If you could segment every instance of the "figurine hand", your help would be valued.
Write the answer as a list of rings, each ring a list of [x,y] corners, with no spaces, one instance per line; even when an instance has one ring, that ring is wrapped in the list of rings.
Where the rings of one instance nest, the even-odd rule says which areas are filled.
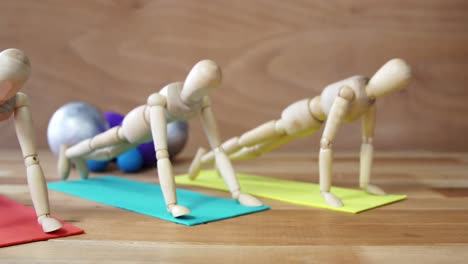
[[[380,188],[374,185],[368,184],[368,185],[364,190],[370,194],[377,195],[386,195],[385,191],[384,191]]]
[[[41,225],[44,232],[47,233],[55,231],[61,228],[62,226],[62,224],[60,222],[53,218],[48,215],[43,215],[39,217],[38,218],[38,223]]]
[[[89,169],[85,159],[81,158],[75,158],[71,161],[75,164],[76,169],[77,169],[81,179],[87,179],[89,175]]]
[[[329,192],[321,191],[321,193],[326,202],[329,206],[336,207],[342,207],[343,205],[342,201],[335,195],[333,193]]]
[[[253,196],[243,193],[239,193],[236,199],[237,199],[239,203],[245,206],[253,207],[262,206],[263,204],[262,202]]]
[[[187,208],[183,206],[175,204],[171,205],[170,204],[167,208],[170,213],[171,213],[173,217],[180,217],[189,214],[191,211]]]

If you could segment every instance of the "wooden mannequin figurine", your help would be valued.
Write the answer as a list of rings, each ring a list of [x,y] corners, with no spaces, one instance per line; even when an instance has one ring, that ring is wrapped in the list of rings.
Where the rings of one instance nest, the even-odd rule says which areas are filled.
[[[210,60],[204,60],[197,63],[189,73],[184,83],[180,82],[171,83],[163,88],[159,93],[155,93],[149,96],[145,105],[138,106],[126,115],[121,126],[117,126],[90,139],[85,140],[69,148],[62,146],[59,161],[59,169],[62,179],[66,179],[70,172],[70,160],[75,164],[82,178],[87,178],[89,172],[84,159],[103,160],[109,160],[130,149],[144,142],[153,140],[156,144],[157,169],[162,190],[168,211],[176,218],[187,214],[191,211],[183,206],[177,204],[172,166],[168,154],[166,127],[167,123],[176,120],[187,120],[197,115],[201,116],[202,123],[210,145],[212,147],[218,168],[232,195],[236,199],[242,204],[248,206],[259,206],[263,204],[252,196],[242,193],[233,168],[227,156],[220,147],[220,142],[218,131],[209,96],[209,92],[219,87],[222,78],[221,71],[217,64]]]
[[[344,206],[339,198],[330,192],[332,171],[332,145],[339,127],[344,122],[352,122],[362,117],[362,131],[363,139],[360,158],[360,187],[371,194],[384,195],[384,191],[376,186],[369,184],[371,167],[373,156],[373,150],[372,139],[374,134],[376,107],[376,99],[397,91],[407,86],[411,76],[411,70],[407,63],[400,59],[392,59],[380,68],[370,79],[362,76],[356,76],[328,85],[319,96],[299,101],[288,106],[282,113],[280,119],[267,122],[245,133],[239,137],[232,138],[222,144],[222,149],[233,159],[252,159],[262,154],[270,151],[296,138],[308,136],[316,131],[325,123],[324,129],[320,144],[319,163],[320,189],[323,197],[330,206],[339,207]],[[204,149],[199,149],[189,169],[189,178],[195,179],[203,165],[211,164],[213,160],[213,152],[206,153]]]
[[[14,114],[16,132],[25,162],[28,184],[33,203],[37,216],[38,223],[41,225],[44,232],[51,232],[60,229],[62,226],[60,222],[55,219],[50,217],[50,213],[48,195],[45,178],[41,167],[39,161],[34,141],[34,134],[31,114],[29,108],[28,96],[24,93],[18,92],[22,87],[28,78],[30,73],[31,67],[28,57],[21,51],[16,49],[8,49],[0,52],[0,122],[9,118]]]

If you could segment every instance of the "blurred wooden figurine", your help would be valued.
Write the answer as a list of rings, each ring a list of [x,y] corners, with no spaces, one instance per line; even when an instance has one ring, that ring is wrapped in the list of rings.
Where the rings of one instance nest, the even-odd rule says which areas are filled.
[[[376,99],[397,91],[407,86],[411,76],[411,70],[407,63],[400,59],[392,59],[380,68],[370,79],[362,76],[355,76],[329,85],[323,89],[321,95],[295,102],[283,110],[280,119],[269,121],[245,133],[239,137],[232,138],[223,143],[221,147],[232,159],[252,159],[262,154],[270,151],[296,138],[305,137],[315,132],[325,123],[324,129],[320,144],[319,163],[320,186],[321,194],[330,206],[339,207],[343,206],[340,199],[330,192],[332,172],[332,145],[340,125],[362,118],[362,142],[360,158],[360,188],[372,194],[385,195],[384,191],[376,186],[369,184],[373,153],[372,140],[374,133],[376,110]],[[189,178],[195,179],[203,165],[212,164],[214,153],[199,149],[189,169]]]
[[[46,182],[39,160],[34,141],[34,134],[31,114],[29,107],[28,97],[25,93],[18,92],[27,80],[30,74],[31,68],[28,57],[21,51],[16,49],[8,49],[0,52],[0,121],[4,121],[14,115],[16,132],[20,145],[26,168],[28,184],[30,193],[36,213],[38,222],[41,225],[44,232],[51,232],[59,229],[63,226],[60,222],[50,216],[49,202]]]
[[[209,93],[220,86],[222,75],[219,66],[211,60],[204,60],[197,63],[192,69],[184,82],[177,82],[169,84],[160,91],[149,96],[145,105],[138,106],[127,114],[123,120],[122,124],[70,147],[62,146],[59,161],[59,169],[62,179],[66,179],[70,172],[70,161],[75,164],[82,178],[87,178],[89,172],[84,159],[101,160],[109,160],[130,149],[142,143],[153,140],[157,142],[156,153],[158,174],[167,209],[175,218],[188,214],[190,210],[184,206],[178,205],[175,190],[175,185],[171,163],[169,159],[166,130],[167,123],[177,120],[187,120],[195,116],[200,115],[210,146],[213,148],[214,154],[219,170],[231,193],[233,198],[238,200],[242,204],[248,206],[259,206],[263,204],[252,196],[242,193],[233,168],[227,156],[220,147],[220,139],[210,100]]]

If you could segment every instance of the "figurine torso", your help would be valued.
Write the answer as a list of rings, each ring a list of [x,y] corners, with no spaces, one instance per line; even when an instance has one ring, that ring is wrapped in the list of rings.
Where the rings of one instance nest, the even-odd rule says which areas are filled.
[[[348,110],[343,122],[353,122],[365,113],[374,102],[375,100],[371,99],[366,95],[365,90],[366,85],[369,79],[363,76],[355,76],[344,80],[331,84],[324,88],[321,94],[321,106],[324,113],[328,116],[334,100],[338,95],[339,90],[345,85],[350,87],[353,91],[355,95],[354,99],[351,103]]]
[[[181,100],[180,95],[181,91],[183,87],[183,82],[175,82],[177,83],[172,83],[164,87],[159,93],[166,97],[166,116],[168,123],[177,120],[186,120],[190,119],[199,113],[201,109],[202,105],[202,101],[198,104],[188,106]]]
[[[14,111],[16,104],[16,95],[6,101],[2,104],[0,106],[0,121],[3,121],[9,118]]]
[[[146,105],[141,105],[130,111],[125,117],[122,122],[122,128],[126,131],[125,135],[128,141],[132,143],[140,143],[152,141],[152,136],[151,132],[149,107]],[[166,117],[167,123],[177,120],[186,120],[191,118],[200,112],[202,105],[202,100],[199,104],[187,106],[180,100],[180,92],[183,86],[183,84],[179,82],[175,83],[171,83],[165,87],[158,93],[166,97]]]

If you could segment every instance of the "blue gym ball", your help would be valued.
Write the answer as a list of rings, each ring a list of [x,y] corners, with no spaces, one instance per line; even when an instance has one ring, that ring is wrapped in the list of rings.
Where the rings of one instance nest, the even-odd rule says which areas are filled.
[[[139,171],[143,166],[143,160],[142,156],[139,151],[135,148],[134,148],[120,155],[116,158],[117,164],[117,165],[121,171],[128,173],[133,173]]]
[[[109,161],[91,160],[86,160],[86,162],[90,171],[95,172],[104,172],[107,168]]]

